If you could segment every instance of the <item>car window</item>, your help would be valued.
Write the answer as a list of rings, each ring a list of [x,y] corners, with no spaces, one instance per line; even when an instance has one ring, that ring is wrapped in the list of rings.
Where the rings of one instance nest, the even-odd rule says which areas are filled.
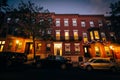
[[[49,60],[55,60],[55,56],[50,56],[45,59]]]
[[[92,62],[96,59],[89,59],[88,62]]]
[[[93,62],[96,63],[109,63],[109,60],[103,59],[97,59]]]
[[[65,58],[60,56],[56,56],[56,60],[65,60]]]

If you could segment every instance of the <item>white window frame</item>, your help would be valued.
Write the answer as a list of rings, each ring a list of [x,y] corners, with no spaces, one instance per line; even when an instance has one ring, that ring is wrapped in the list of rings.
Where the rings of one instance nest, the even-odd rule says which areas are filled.
[[[56,20],[56,27],[60,27],[60,19],[58,17]]]
[[[77,19],[75,18],[72,19],[72,24],[73,26],[77,26]]]
[[[85,21],[81,21],[81,27],[85,27],[86,26]]]
[[[67,18],[65,19],[64,20],[64,26],[69,26],[69,23]]]
[[[94,26],[94,21],[90,21],[89,24],[90,22],[90,27],[94,27],[95,25]]]

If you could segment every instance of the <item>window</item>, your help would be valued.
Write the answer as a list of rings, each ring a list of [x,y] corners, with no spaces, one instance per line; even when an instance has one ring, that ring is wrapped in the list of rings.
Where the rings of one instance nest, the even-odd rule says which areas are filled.
[[[74,40],[78,40],[78,30],[73,30],[74,38]]]
[[[115,33],[113,32],[111,32],[110,35],[111,39],[113,42],[116,41]]]
[[[100,39],[99,36],[99,35],[98,31],[94,31],[95,39]]]
[[[100,55],[100,50],[98,46],[95,46],[95,48],[96,56],[99,57]]]
[[[75,48],[75,54],[79,54],[80,52],[80,43],[76,43],[74,44]]]
[[[73,26],[77,26],[77,20],[76,19],[72,19]]]
[[[0,41],[0,52],[4,51],[3,50],[3,46],[4,48],[5,41]]]
[[[60,40],[60,30],[56,30],[56,40]]]
[[[99,23],[99,27],[103,26],[102,20],[99,20],[98,23]]]
[[[85,27],[86,26],[85,21],[81,21],[81,27]]]
[[[90,27],[94,27],[94,22],[92,21],[90,21]]]
[[[56,26],[59,27],[60,25],[60,19],[56,19]]]
[[[69,26],[68,19],[64,19],[64,26]]]
[[[65,31],[65,40],[69,40],[69,30],[65,30],[64,33]]]
[[[19,19],[20,18],[16,18],[15,21],[15,23],[18,23]]]
[[[41,48],[42,44],[41,43],[37,43],[36,51],[37,49],[37,51],[41,51]]]
[[[101,36],[103,41],[106,41],[106,37],[104,32],[101,32]]]
[[[70,43],[65,43],[65,52],[66,54],[70,54]]]
[[[94,40],[93,33],[94,32],[90,31],[90,36],[91,40]]]
[[[88,40],[87,33],[83,32],[83,39],[84,43],[88,42]]]
[[[51,30],[47,30],[47,34],[51,34]]]
[[[108,46],[103,47],[105,48],[106,55],[109,57],[113,56],[112,55],[111,53],[110,55],[110,50]]]
[[[16,40],[16,42],[15,51],[20,50],[21,50],[23,46],[22,45],[22,41]]]
[[[50,49],[51,45],[49,42],[46,47],[46,51],[51,51],[51,47]]]
[[[12,18],[7,18],[7,23],[10,23],[11,19]]]

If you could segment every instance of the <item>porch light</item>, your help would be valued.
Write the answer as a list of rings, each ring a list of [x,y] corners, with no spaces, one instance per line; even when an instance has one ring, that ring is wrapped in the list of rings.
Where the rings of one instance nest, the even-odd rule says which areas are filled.
[[[20,43],[19,42],[19,40],[16,40],[16,44]]]

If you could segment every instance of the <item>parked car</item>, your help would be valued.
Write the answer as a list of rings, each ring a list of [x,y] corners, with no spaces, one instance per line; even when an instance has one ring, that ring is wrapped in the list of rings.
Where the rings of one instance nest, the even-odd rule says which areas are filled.
[[[0,67],[9,66],[13,65],[14,64],[24,63],[27,59],[24,53],[12,52],[0,52]]]
[[[69,68],[73,65],[70,63],[70,59],[69,61],[68,59],[61,56],[55,56],[51,55],[53,56],[49,56],[43,59],[37,60],[35,63],[36,67],[39,68],[44,68],[42,67],[47,68],[59,68],[64,69]]]
[[[84,69],[88,71],[95,70],[111,70],[113,72],[117,71],[119,68],[116,62],[114,62],[109,58],[102,58],[98,57],[100,58],[96,57],[98,58],[92,58],[88,60],[88,61],[81,64],[80,66],[83,70]]]

